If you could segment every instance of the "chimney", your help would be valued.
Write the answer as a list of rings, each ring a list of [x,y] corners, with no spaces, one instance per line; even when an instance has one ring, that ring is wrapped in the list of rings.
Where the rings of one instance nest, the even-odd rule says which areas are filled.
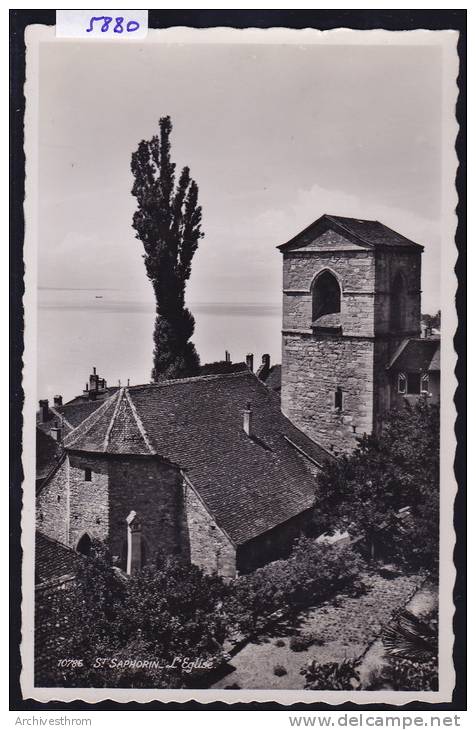
[[[231,359],[230,354],[228,350],[225,350],[225,362],[227,363],[231,363]]]
[[[253,360],[254,358],[253,353],[248,353],[246,356],[246,364],[249,369],[253,372]]]
[[[93,375],[96,375],[96,367],[93,367]]]
[[[251,404],[252,403],[248,402],[246,408],[243,412],[243,429],[250,438],[252,435],[252,411]]]
[[[62,396],[60,395],[55,395],[54,398],[54,407],[60,407],[63,405]]]
[[[60,423],[56,420],[53,427],[50,432],[53,439],[54,439],[58,442],[62,442],[62,423]]]
[[[263,354],[262,357],[262,364],[268,371],[270,367],[270,355],[268,354]]]
[[[39,410],[40,422],[44,423],[48,421],[49,419],[49,403],[48,399],[44,399],[39,401]]]

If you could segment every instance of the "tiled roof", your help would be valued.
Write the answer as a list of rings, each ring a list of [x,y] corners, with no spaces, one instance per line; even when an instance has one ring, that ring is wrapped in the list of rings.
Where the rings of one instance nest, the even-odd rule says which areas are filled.
[[[61,406],[49,406],[49,419],[43,422],[37,420],[37,427],[46,433],[50,433],[51,429],[57,424],[62,422],[63,426],[64,434],[67,434],[75,428],[84,420],[102,405],[108,399],[90,400],[85,400],[79,397]],[[115,388],[109,391],[108,398],[119,389]]]
[[[240,372],[247,370],[247,366],[245,362],[234,363],[226,361],[218,361],[201,365],[199,374],[201,375],[224,374]]]
[[[36,479],[39,480],[45,479],[49,474],[61,460],[62,456],[62,449],[59,443],[41,429],[37,428],[36,431]]]
[[[440,338],[415,338],[405,340],[396,351],[389,363],[388,368],[406,372],[417,372],[440,371]]]
[[[344,236],[349,234],[354,242],[365,247],[377,248],[384,247],[402,247],[423,250],[422,246],[401,235],[378,221],[365,220],[324,214],[319,218],[287,242],[277,247],[282,251],[299,243],[302,239],[307,242],[314,231],[318,232],[331,228],[340,231]]]
[[[79,562],[83,557],[71,549],[37,531],[35,542],[35,584],[40,584],[52,580],[74,575]]]
[[[182,469],[220,526],[224,529],[235,544],[243,543],[311,507],[314,501],[315,482],[299,449],[320,465],[329,458],[329,454],[305,436],[282,415],[278,396],[266,387],[250,370],[234,374],[204,376],[122,389],[66,438],[65,446],[74,450],[108,453],[131,453],[156,455],[169,461]],[[252,438],[243,431],[243,411],[249,402],[252,409]]]

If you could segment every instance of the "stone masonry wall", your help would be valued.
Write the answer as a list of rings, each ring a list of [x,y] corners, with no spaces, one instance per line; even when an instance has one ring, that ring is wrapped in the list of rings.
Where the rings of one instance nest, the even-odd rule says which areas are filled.
[[[181,547],[181,478],[178,470],[153,458],[137,459],[127,457],[122,459],[111,459],[109,463],[110,485],[110,547],[113,554],[119,556],[121,566],[125,568],[127,552],[127,528],[126,519],[132,510],[136,512],[142,525],[142,537],[145,548],[145,563],[155,564],[159,558],[180,553]]]
[[[70,454],[69,461],[69,535],[67,544],[74,549],[83,535],[86,531],[92,539],[107,541],[109,534],[109,485],[108,464],[105,459],[80,457]],[[85,481],[85,472],[87,468],[91,469],[91,481]]]
[[[283,329],[310,329],[312,321],[312,286],[316,276],[324,270],[328,270],[335,275],[341,288],[341,321],[344,334],[349,333],[355,336],[372,336],[374,332],[374,281],[375,277],[373,252],[359,250],[336,252],[325,251],[313,252],[295,252],[284,255],[283,268]]]
[[[291,334],[283,334],[282,388],[281,395],[282,410],[287,417],[313,439],[329,450],[342,451],[352,450],[356,444],[356,436],[372,432],[373,421],[373,340],[346,338],[335,336],[322,336]],[[340,412],[334,408],[334,392],[338,386],[343,390],[343,407]]]
[[[68,462],[65,460],[46,484],[39,492],[36,499],[36,528],[45,535],[64,544],[68,544],[67,482],[68,468]]]
[[[224,577],[233,578],[236,574],[236,551],[229,539],[212,518],[195,492],[185,481],[183,487],[183,500],[185,508],[187,533],[190,552],[190,560],[208,573],[216,573]]]
[[[405,322],[402,335],[420,336],[421,300],[421,259],[420,250],[415,252],[399,251],[377,252],[375,260],[376,291],[375,304],[375,334],[388,334],[390,327],[390,320],[391,300],[390,295],[392,284],[397,273],[401,273],[405,283],[406,294],[405,299]]]

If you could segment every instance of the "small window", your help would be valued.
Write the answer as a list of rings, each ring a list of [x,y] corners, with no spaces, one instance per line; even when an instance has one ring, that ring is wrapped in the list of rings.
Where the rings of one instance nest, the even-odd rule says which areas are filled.
[[[420,388],[421,382],[420,384],[421,378],[420,373],[408,373],[407,378],[407,394],[414,395],[420,395]]]
[[[92,477],[91,469],[88,468],[84,470],[84,481],[86,481],[90,482]]]
[[[403,373],[399,373],[398,378],[398,391],[401,395],[406,393],[407,382],[406,375]]]
[[[339,411],[342,410],[343,406],[343,393],[341,388],[337,387],[336,391],[334,393],[334,408]]]
[[[423,373],[421,376],[421,393],[428,394],[429,390],[429,377],[428,373]]]

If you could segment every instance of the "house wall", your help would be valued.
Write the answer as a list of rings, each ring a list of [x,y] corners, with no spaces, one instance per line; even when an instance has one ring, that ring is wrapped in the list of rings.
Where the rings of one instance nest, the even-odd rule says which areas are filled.
[[[284,414],[310,437],[331,451],[351,450],[356,445],[356,436],[372,432],[373,418],[373,342],[362,339],[347,339],[337,336],[319,336],[285,333],[283,337],[281,406]],[[343,408],[339,411],[334,406],[334,393],[337,387],[341,387],[343,392]]]
[[[120,564],[125,568],[127,552],[127,530],[126,519],[132,510],[136,511],[142,526],[141,536],[145,544],[145,561],[150,564],[156,564],[158,559],[171,555],[179,554],[181,549],[181,478],[178,469],[152,458],[139,459],[130,458],[111,459],[109,464],[110,482],[110,533],[109,542],[113,555],[119,556]]]
[[[183,499],[185,510],[185,526],[184,544],[188,544],[190,561],[201,568],[206,572],[211,574],[216,573],[224,577],[233,578],[236,574],[236,550],[228,537],[220,528],[206,509],[194,490],[185,480],[183,486]]]
[[[109,483],[108,464],[107,460],[96,457],[89,458],[69,455],[69,538],[67,544],[75,549],[82,535],[87,532],[91,539],[107,541],[109,536]],[[85,481],[85,468],[91,469],[91,481]]]
[[[391,407],[398,407],[403,404],[404,401],[413,404],[417,402],[421,396],[409,394],[403,394],[398,392],[398,370],[393,370],[389,373],[388,378]],[[426,397],[428,402],[432,404],[440,404],[440,373],[433,371],[429,373],[429,384],[428,395]]]
[[[63,544],[68,544],[68,513],[67,508],[68,462],[66,458],[55,473],[40,490],[37,494],[36,501],[36,529],[43,534]]]

